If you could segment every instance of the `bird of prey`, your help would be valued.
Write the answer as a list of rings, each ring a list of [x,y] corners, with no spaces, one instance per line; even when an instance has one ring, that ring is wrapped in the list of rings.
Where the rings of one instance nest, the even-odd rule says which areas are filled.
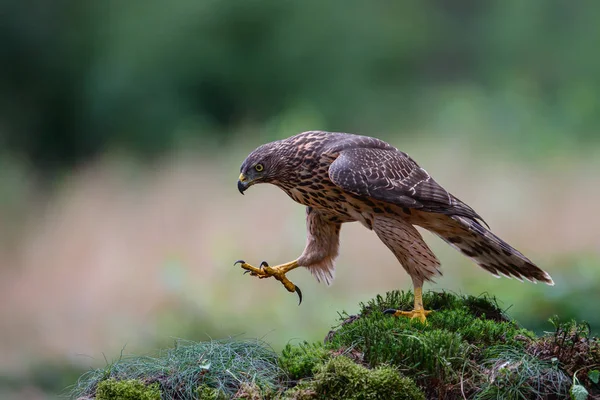
[[[405,316],[425,322],[430,311],[424,308],[422,298],[422,284],[441,274],[439,261],[427,245],[415,227],[419,226],[433,232],[491,274],[554,284],[549,274],[539,268],[525,256],[487,229],[483,220],[472,208],[445,190],[407,154],[379,139],[352,134],[318,131],[307,131],[286,139],[264,144],[250,153],[241,166],[241,172],[237,185],[242,194],[252,185],[259,183],[270,183],[279,187],[295,201],[306,206],[307,243],[303,252],[296,260],[277,266],[269,266],[264,260],[257,268],[241,260],[237,261],[245,271],[259,278],[273,277],[282,283],[288,291],[297,293],[301,303],[302,295],[301,290],[286,277],[286,273],[298,267],[308,268],[318,281],[324,280],[329,284],[334,276],[335,260],[338,254],[340,228],[343,223],[357,221],[377,234],[379,238],[393,253],[412,279],[414,287],[414,307],[413,311],[385,310],[396,316]]]

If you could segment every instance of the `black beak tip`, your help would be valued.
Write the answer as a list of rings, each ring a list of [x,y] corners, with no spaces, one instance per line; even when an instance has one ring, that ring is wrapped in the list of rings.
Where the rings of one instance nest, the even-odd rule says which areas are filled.
[[[243,182],[238,180],[237,186],[239,191],[242,195],[244,195],[244,191],[248,188],[247,187]]]

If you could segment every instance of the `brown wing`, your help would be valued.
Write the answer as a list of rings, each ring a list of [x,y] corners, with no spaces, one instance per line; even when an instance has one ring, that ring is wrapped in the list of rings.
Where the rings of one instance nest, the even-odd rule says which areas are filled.
[[[482,219],[472,208],[453,196],[443,188],[422,168],[406,154],[395,149],[367,148],[350,148],[340,152],[338,158],[329,166],[329,177],[336,185],[349,192],[406,207],[418,209],[425,211],[451,215],[458,215],[480,220],[485,223]]]

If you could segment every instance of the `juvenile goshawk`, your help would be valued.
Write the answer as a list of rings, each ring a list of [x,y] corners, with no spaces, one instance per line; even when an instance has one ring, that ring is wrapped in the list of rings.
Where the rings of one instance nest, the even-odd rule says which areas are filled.
[[[296,260],[272,267],[263,261],[258,268],[239,260],[241,267],[252,275],[261,278],[273,277],[280,281],[288,291],[297,293],[302,301],[301,290],[286,277],[287,272],[301,266],[308,268],[317,280],[330,283],[334,275],[334,263],[338,253],[340,228],[342,223],[357,221],[376,233],[380,239],[394,254],[412,279],[414,287],[414,310],[409,312],[397,310],[390,311],[397,316],[403,315],[423,321],[430,312],[424,309],[422,299],[422,284],[441,274],[439,261],[424,241],[414,225],[420,226],[434,233],[492,274],[544,282],[553,286],[552,278],[518,251],[483,226],[485,222],[474,210],[441,187],[429,174],[407,155],[384,141],[375,138],[350,134],[309,131],[288,138],[263,145],[254,150],[242,164],[237,188],[242,193],[253,184],[270,183],[279,187],[297,202],[306,206],[307,222],[307,244],[302,254]]]

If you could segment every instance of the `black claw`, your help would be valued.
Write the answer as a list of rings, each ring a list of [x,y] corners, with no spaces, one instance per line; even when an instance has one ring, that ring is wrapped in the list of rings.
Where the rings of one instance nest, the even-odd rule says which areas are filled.
[[[243,260],[239,260],[235,262],[234,262],[233,266],[234,264],[234,266],[239,263],[241,264],[245,264],[245,261]]]
[[[385,314],[395,314],[397,310],[395,309],[387,309],[382,312]]]
[[[246,274],[250,272],[249,270],[245,270],[243,274]]]
[[[302,293],[299,287],[297,286],[295,286],[295,292],[298,294],[299,300],[298,306],[299,305],[302,303]]]
[[[262,261],[260,265],[259,264],[259,268],[264,267],[262,266],[269,267],[268,263],[266,261]]]

